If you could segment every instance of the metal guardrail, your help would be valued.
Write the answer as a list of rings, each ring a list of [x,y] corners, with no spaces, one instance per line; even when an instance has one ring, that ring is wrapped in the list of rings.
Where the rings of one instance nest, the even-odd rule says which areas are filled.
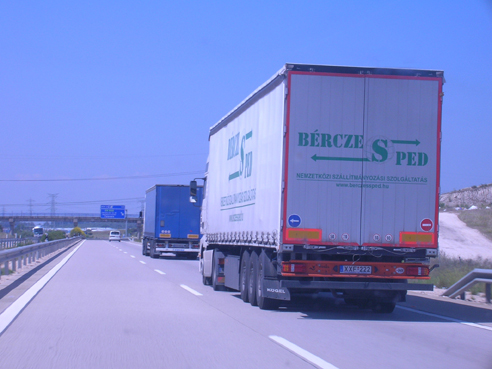
[[[492,270],[486,269],[474,269],[453,285],[444,292],[443,295],[451,298],[455,298],[460,296],[463,301],[465,298],[465,291],[470,288],[477,283],[485,283],[485,295],[487,303],[491,303],[491,296],[492,274]]]
[[[57,240],[13,248],[0,251],[0,267],[3,263],[3,268],[0,269],[0,275],[8,275],[10,271],[9,265],[11,265],[13,271],[20,269],[24,266],[32,263],[42,257],[52,253],[62,248],[74,245],[82,239],[81,237],[74,237],[72,238]]]
[[[41,237],[29,237],[25,238],[10,238],[0,239],[0,250],[16,247],[22,245],[26,245],[26,243],[31,244],[39,242],[40,238]]]

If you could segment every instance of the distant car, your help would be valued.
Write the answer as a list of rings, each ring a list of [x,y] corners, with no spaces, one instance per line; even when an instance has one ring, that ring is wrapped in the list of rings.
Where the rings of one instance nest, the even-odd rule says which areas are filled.
[[[120,231],[110,231],[109,237],[109,241],[116,241],[121,242],[121,238]]]

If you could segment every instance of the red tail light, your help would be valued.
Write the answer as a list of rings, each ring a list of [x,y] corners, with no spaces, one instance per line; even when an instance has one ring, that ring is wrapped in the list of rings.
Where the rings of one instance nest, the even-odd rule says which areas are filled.
[[[307,269],[305,264],[297,263],[284,263],[282,269],[284,273],[306,273],[306,271]]]

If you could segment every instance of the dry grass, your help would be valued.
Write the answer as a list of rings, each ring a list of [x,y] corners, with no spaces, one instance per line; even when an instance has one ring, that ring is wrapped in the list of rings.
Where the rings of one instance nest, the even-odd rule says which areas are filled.
[[[492,241],[492,209],[477,209],[473,210],[461,211],[458,215],[459,219],[466,223],[468,227],[476,229],[480,231],[484,235]]]
[[[492,269],[492,260],[479,258],[473,259],[450,258],[441,252],[439,258],[432,263],[440,266],[431,272],[431,277],[430,281],[426,281],[427,283],[431,283],[440,288],[448,288],[458,281],[471,271],[477,268],[484,269]],[[476,294],[480,292],[484,292],[485,288],[484,284],[480,283],[474,286],[471,290],[472,294]]]

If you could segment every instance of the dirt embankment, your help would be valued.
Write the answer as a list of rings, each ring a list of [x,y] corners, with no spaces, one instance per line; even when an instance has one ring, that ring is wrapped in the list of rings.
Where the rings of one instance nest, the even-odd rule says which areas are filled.
[[[439,216],[439,244],[440,252],[444,252],[449,257],[467,259],[475,259],[479,257],[492,260],[492,242],[483,235],[477,230],[470,228],[462,221],[458,217],[456,213],[441,212]]]
[[[479,186],[474,186],[451,192],[442,194],[440,196],[440,200],[441,206],[448,208],[453,208],[457,207],[464,208],[468,208],[471,206],[476,206],[480,208],[492,205],[492,184],[484,184]]]

